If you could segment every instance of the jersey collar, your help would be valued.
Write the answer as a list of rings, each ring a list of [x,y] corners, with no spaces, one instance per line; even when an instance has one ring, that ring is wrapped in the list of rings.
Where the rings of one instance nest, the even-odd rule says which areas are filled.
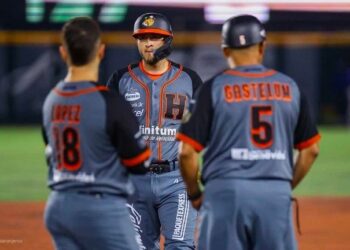
[[[256,65],[252,65],[238,66],[231,69],[234,70],[244,72],[262,72],[267,70],[266,67],[260,64],[254,64]]]

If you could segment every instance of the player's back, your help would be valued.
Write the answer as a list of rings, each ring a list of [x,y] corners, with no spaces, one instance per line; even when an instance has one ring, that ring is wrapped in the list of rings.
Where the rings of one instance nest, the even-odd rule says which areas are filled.
[[[108,193],[125,195],[127,191],[127,170],[121,165],[116,147],[111,138],[117,137],[115,129],[116,124],[109,115],[111,108],[118,117],[118,112],[125,112],[122,100],[115,94],[109,92],[106,87],[98,85],[92,82],[60,82],[50,93],[45,102],[43,112],[44,116],[43,118],[45,133],[52,151],[50,159],[49,185],[52,189],[62,191],[86,191]],[[121,120],[123,116],[119,114]]]
[[[259,65],[239,67],[226,71],[210,80],[207,84],[211,84],[211,95],[213,110],[213,121],[211,126],[210,141],[204,156],[205,164],[203,175],[204,179],[221,178],[273,178],[289,180],[292,178],[292,155],[294,130],[297,124],[300,105],[300,92],[295,82],[290,78],[282,74]]]

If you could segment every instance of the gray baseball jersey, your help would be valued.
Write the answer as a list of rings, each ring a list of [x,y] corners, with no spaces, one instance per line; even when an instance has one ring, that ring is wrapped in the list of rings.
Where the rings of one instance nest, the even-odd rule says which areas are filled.
[[[43,109],[43,133],[49,156],[49,167],[48,184],[51,189],[58,191],[71,191],[98,192],[126,196],[131,190],[131,186],[127,185],[128,181],[128,171],[133,172],[141,171],[141,164],[150,156],[150,152],[143,141],[140,134],[137,121],[133,115],[130,105],[122,98],[109,90],[104,86],[100,86],[92,82],[60,82],[50,93],[45,101]]]
[[[202,82],[198,75],[193,71],[181,65],[171,62],[169,70],[156,80],[150,79],[144,71],[141,64],[133,64],[114,73],[107,84],[110,88],[115,90],[123,96],[131,104],[134,113],[140,123],[140,131],[144,138],[149,144],[153,154],[152,160],[167,160],[171,161],[177,159],[177,153],[178,143],[175,138],[178,128],[180,127],[183,114],[195,92]]]
[[[198,151],[204,150],[202,177],[205,184],[205,193],[201,213],[201,222],[198,249],[297,249],[292,226],[291,205],[291,188],[290,181],[293,175],[293,166],[292,155],[293,146],[300,149],[307,147],[320,139],[315,124],[311,119],[305,97],[292,79],[276,71],[268,69],[261,65],[249,65],[224,71],[203,85],[195,99],[193,108],[184,121],[177,138],[190,144]],[[230,235],[222,240],[224,235]]]
[[[141,62],[137,64],[133,64],[114,73],[108,83],[109,87],[114,89],[123,96],[131,105],[135,115],[140,123],[140,131],[144,138],[150,146],[153,152],[152,159],[155,165],[160,161],[170,163],[171,171],[161,172],[152,171],[144,176],[134,176],[132,180],[136,188],[136,198],[130,201],[131,215],[134,219],[134,226],[140,236],[140,241],[146,249],[158,249],[160,232],[164,237],[166,246],[176,249],[194,249],[194,232],[196,216],[196,212],[189,204],[185,187],[179,171],[177,159],[178,151],[178,144],[175,140],[176,132],[180,126],[182,117],[185,110],[189,106],[189,102],[196,90],[202,82],[197,74],[191,70],[170,61],[168,70],[160,76],[154,77],[144,70]]]
[[[320,136],[313,121],[311,120],[305,96],[301,93],[296,83],[289,77],[276,71],[268,69],[261,65],[254,65],[227,70],[205,83],[194,101],[195,105],[192,109],[192,114],[188,121],[183,124],[177,138],[191,144],[196,150],[200,151],[205,148],[202,177],[204,181],[218,178],[273,179],[291,180],[293,175],[293,147],[301,149],[310,145],[319,140]]]

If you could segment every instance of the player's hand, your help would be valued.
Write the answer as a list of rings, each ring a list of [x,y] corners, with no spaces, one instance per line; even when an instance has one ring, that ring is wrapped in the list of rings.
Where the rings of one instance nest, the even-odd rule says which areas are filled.
[[[46,145],[45,150],[45,157],[47,165],[48,166],[50,166],[51,160],[51,159],[53,152],[52,147],[50,145]]]
[[[197,210],[199,210],[202,204],[203,198],[203,193],[199,198],[191,201],[191,203],[194,209],[195,208]]]

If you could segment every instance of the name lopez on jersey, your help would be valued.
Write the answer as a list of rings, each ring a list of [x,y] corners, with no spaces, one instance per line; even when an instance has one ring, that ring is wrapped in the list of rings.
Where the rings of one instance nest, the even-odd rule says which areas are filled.
[[[80,118],[81,106],[79,105],[54,105],[52,109],[52,115],[51,115],[53,124],[54,123],[60,123],[64,122],[73,123],[78,123],[80,122]]]

